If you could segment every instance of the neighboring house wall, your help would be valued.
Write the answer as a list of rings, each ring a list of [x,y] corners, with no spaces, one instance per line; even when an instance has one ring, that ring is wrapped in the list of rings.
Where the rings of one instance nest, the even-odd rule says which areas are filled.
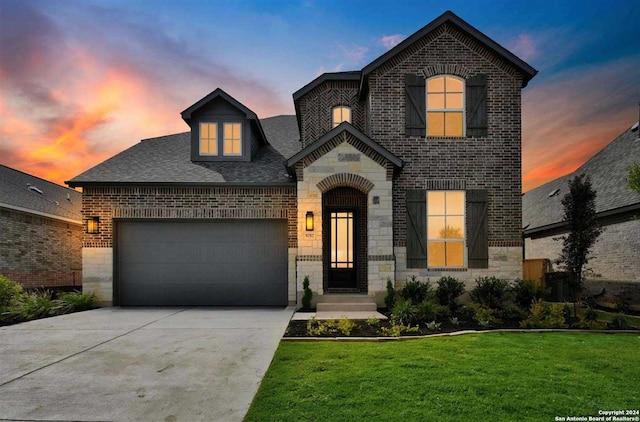
[[[81,276],[82,266],[81,252],[82,238],[82,225],[16,211],[0,208],[0,266],[0,273],[27,288],[81,286],[82,282]]]
[[[599,276],[597,278],[603,280],[630,281],[640,282],[640,220],[631,218],[629,220],[605,225],[604,230],[594,245],[589,262],[586,266]],[[529,237],[525,239],[525,251],[526,259],[548,258],[553,262],[560,256],[563,244],[561,237],[567,233],[557,233],[552,235],[546,234],[542,237]]]
[[[84,290],[96,293],[101,304],[111,304],[113,295],[113,225],[114,219],[227,219],[287,219],[289,236],[289,301],[295,301],[295,256],[297,248],[297,215],[295,186],[287,187],[238,188],[228,187],[87,187],[83,188],[83,207],[82,212],[84,220],[95,216],[100,217],[100,233],[96,234],[85,233],[83,237],[83,274]]]

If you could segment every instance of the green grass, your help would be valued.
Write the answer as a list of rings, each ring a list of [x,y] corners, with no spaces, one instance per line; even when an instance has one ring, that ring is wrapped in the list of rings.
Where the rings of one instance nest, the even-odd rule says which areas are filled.
[[[557,416],[579,416],[598,415],[598,410],[635,409],[640,401],[638,370],[640,363],[640,334],[554,333],[491,333],[395,342],[282,342],[245,419],[251,421],[415,421],[437,420],[551,421]]]

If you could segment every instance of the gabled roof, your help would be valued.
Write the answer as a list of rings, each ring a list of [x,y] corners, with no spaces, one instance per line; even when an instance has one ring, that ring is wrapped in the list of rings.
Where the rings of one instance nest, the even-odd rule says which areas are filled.
[[[71,186],[110,185],[135,185],[154,184],[260,186],[267,186],[295,183],[287,174],[282,161],[300,149],[297,133],[298,131],[295,116],[290,115],[263,119],[265,130],[270,142],[262,146],[250,161],[192,163],[190,153],[190,133],[186,132],[162,137],[144,140],[66,182]]]
[[[243,113],[244,113],[247,119],[255,121],[262,139],[267,143],[267,139],[265,135],[258,116],[251,110],[220,88],[216,88],[215,90],[186,109],[181,114],[182,117],[190,126],[192,115],[206,105],[217,98],[221,98],[236,108]]]
[[[319,76],[309,83],[297,91],[293,93],[293,98],[295,102],[307,93],[321,84],[327,81],[339,81],[352,80],[356,81],[360,80],[361,71],[346,71],[344,72],[330,72],[324,73]]]
[[[295,165],[297,163],[333,139],[338,135],[343,132],[349,133],[389,161],[395,166],[399,168],[403,167],[404,163],[400,158],[396,156],[347,122],[342,122],[342,123],[328,132],[316,141],[312,143],[287,160],[286,165],[288,169],[292,169]]]
[[[415,42],[445,23],[450,23],[477,40],[521,71],[524,77],[523,82],[523,89],[537,73],[537,70],[494,41],[450,11],[447,11],[437,18],[404,40],[381,56],[376,59],[362,69],[360,83],[360,98],[362,98],[367,89],[367,76],[374,70],[404,51]]]
[[[81,224],[82,218],[81,214],[82,198],[81,193],[0,164],[0,207],[6,208],[70,222]]]
[[[625,179],[628,174],[628,170],[631,165],[639,161],[640,153],[640,138],[636,123],[572,173],[553,180],[524,194],[522,198],[523,216],[523,227],[525,227],[525,235],[561,227],[563,226],[563,208],[561,202],[562,198],[568,193],[568,182],[577,175],[584,174],[589,175],[593,188],[596,192],[596,211],[599,216],[611,215],[640,208],[640,194],[628,189]]]

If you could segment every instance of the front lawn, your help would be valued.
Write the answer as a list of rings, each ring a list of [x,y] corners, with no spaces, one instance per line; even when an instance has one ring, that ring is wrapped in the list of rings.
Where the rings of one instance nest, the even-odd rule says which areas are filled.
[[[489,333],[404,341],[380,342],[282,342],[246,417],[246,421],[400,421],[449,420],[464,421],[483,420],[554,421],[556,416],[598,416],[598,410],[637,409],[640,402],[638,371],[640,367],[640,335],[634,334],[555,333]]]

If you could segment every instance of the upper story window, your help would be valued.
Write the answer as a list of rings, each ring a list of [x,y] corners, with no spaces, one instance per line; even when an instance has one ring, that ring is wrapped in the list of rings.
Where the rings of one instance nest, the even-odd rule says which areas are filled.
[[[463,267],[465,263],[465,191],[427,191],[427,261],[429,267]]]
[[[337,126],[343,122],[351,123],[351,108],[346,106],[339,106],[333,108],[333,128],[337,127]]]
[[[217,134],[218,128],[217,123],[200,123],[200,155],[218,155],[218,146],[217,148],[218,138]]]
[[[224,123],[224,139],[223,154],[226,156],[238,156],[242,154],[242,142],[241,127],[241,123]]]
[[[458,77],[446,75],[433,77],[428,79],[426,85],[426,120],[427,136],[442,137],[463,137],[465,129],[464,106],[465,102],[464,93],[464,81]]]

